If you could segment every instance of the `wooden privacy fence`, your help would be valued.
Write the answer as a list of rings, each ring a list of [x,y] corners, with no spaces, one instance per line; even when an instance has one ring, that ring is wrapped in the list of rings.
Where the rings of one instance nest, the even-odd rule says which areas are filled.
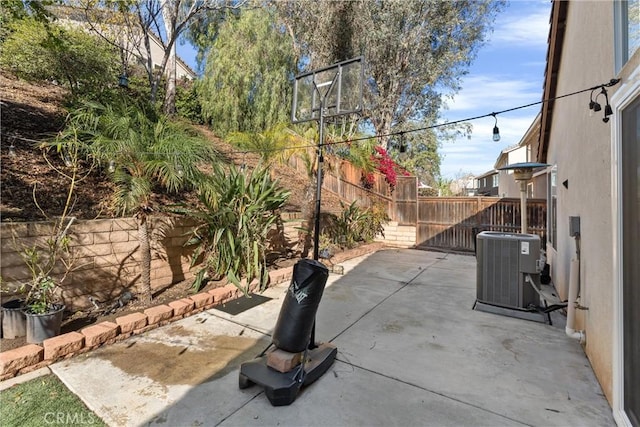
[[[332,192],[341,198],[348,201],[357,201],[359,206],[370,207],[375,203],[382,204],[386,209],[390,217],[392,217],[393,211],[392,207],[393,203],[391,186],[385,180],[384,175],[378,172],[372,172],[373,180],[371,189],[361,187],[361,181],[362,171],[348,162],[326,154],[323,172],[323,179],[322,188]],[[303,160],[296,156],[291,156],[288,163],[292,167],[298,171],[306,174],[306,166]]]
[[[361,186],[362,171],[348,162],[327,155],[326,167],[323,182],[323,189],[333,192],[344,200],[357,201],[360,206],[368,207],[375,203],[380,203],[386,206],[388,214],[393,222],[392,227],[416,227],[415,246],[422,248],[432,248],[461,251],[475,251],[475,236],[482,231],[520,232],[520,199],[514,198],[480,197],[418,197],[417,177],[398,176],[396,185],[393,191],[382,174],[375,172],[372,189],[366,189]],[[546,199],[532,199],[527,201],[528,233],[539,235],[544,242],[546,228]],[[297,170],[306,172],[306,167],[301,159],[293,155],[288,163]]]
[[[479,197],[429,197],[427,198],[418,198],[417,246],[423,248],[433,248],[466,251],[475,251],[475,235],[482,231],[519,232],[521,227],[520,220],[520,214],[521,204],[519,199],[511,198]],[[544,242],[546,227],[546,199],[529,199],[527,203],[528,233],[539,235]]]

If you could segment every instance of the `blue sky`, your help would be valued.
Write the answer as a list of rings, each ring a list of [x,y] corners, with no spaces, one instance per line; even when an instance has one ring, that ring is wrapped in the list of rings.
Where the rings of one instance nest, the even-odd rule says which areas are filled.
[[[551,2],[547,0],[512,0],[497,18],[487,44],[481,48],[467,75],[463,78],[462,89],[449,104],[449,109],[442,112],[443,117],[451,121],[477,116],[541,101],[547,48]],[[492,132],[495,120],[491,117],[472,121],[473,129],[470,139],[462,138],[450,143],[444,143],[440,151],[443,156],[440,173],[446,178],[454,179],[466,173],[481,174],[492,169],[501,150],[518,143],[540,110],[540,105],[497,115],[501,138],[499,142],[492,141]]]
[[[540,101],[542,97],[542,88],[546,56],[551,0],[511,0],[496,19],[493,33],[489,35],[487,43],[479,50],[478,55],[462,82],[462,89],[449,103],[449,109],[442,112],[443,118],[452,121],[486,114]],[[518,143],[540,110],[540,105],[525,109],[498,115],[498,125],[502,139],[497,143],[492,140],[494,118],[490,117],[473,121],[473,131],[469,139],[461,138],[453,142],[444,142],[440,151],[442,155],[441,173],[444,178],[454,179],[468,173],[477,175],[492,169],[501,150]],[[196,70],[194,49],[188,44],[177,44],[178,55]]]

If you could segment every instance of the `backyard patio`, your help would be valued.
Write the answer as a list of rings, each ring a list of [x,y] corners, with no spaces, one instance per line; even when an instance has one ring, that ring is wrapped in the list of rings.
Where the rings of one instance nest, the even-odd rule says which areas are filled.
[[[330,341],[338,347],[337,361],[318,381],[303,390],[291,406],[272,407],[259,386],[238,389],[238,368],[242,362],[253,358],[268,345],[288,284],[279,285],[264,292],[271,299],[236,316],[215,308],[124,341],[50,366],[52,371],[99,416],[111,426],[168,425],[365,425],[504,426],[508,425],[581,426],[615,426],[611,411],[579,343],[565,336],[562,316],[556,312],[550,325],[474,311],[476,263],[474,256],[403,249],[387,249],[343,263],[345,275],[331,274],[317,316],[317,341]]]

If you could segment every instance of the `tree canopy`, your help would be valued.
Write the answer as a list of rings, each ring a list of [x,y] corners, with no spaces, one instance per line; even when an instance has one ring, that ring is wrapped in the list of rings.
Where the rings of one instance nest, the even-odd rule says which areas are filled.
[[[289,37],[275,24],[272,12],[265,8],[242,11],[239,16],[227,19],[221,26],[217,37],[207,56],[205,71],[199,90],[203,116],[215,131],[223,135],[233,131],[250,132],[260,132],[289,121],[293,75],[295,70],[295,64]]]
[[[332,2],[309,0],[273,1],[293,40],[292,45],[300,67],[309,70],[361,55],[366,59],[365,79],[365,118],[369,120],[379,138],[381,145],[388,146],[389,138],[385,136],[408,121],[420,121],[425,117],[435,117],[442,106],[442,93],[456,93],[462,77],[482,44],[496,14],[505,2],[486,0],[471,1],[405,0]]]

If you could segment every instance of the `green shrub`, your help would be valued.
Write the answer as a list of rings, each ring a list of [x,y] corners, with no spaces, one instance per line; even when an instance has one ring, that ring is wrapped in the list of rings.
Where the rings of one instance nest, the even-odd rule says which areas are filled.
[[[348,206],[346,206],[341,202],[343,210],[339,216],[334,215],[327,229],[327,232],[332,242],[341,246],[349,248],[353,247],[359,243],[372,241],[379,234],[383,235],[384,229],[383,224],[389,221],[386,211],[379,205],[375,205],[371,208],[362,208],[356,205],[355,201]]]
[[[51,23],[46,24],[33,18],[14,20],[11,24],[11,31],[4,40],[0,49],[0,66],[21,78],[31,81],[55,81],[68,87],[75,96],[88,93],[98,93],[117,82],[119,60],[116,51],[105,42],[79,29],[67,28]]]
[[[194,286],[196,291],[200,289],[207,273],[214,278],[226,277],[246,294],[252,279],[258,279],[261,291],[268,285],[268,275],[265,255],[267,243],[267,234],[279,217],[278,210],[284,206],[289,196],[289,192],[278,187],[278,183],[270,179],[269,170],[265,168],[257,169],[251,172],[245,172],[231,166],[228,173],[216,167],[214,174],[210,176],[200,192],[200,199],[204,206],[202,212],[188,212],[201,224],[193,229],[193,236],[187,244],[196,246],[192,261],[192,266],[203,260],[203,266],[197,274]],[[245,277],[247,285],[243,287],[239,281]]]
[[[204,124],[204,120],[202,116],[202,107],[197,94],[195,82],[186,80],[187,81],[179,81],[176,88],[176,108],[178,115],[187,119],[196,124]]]

